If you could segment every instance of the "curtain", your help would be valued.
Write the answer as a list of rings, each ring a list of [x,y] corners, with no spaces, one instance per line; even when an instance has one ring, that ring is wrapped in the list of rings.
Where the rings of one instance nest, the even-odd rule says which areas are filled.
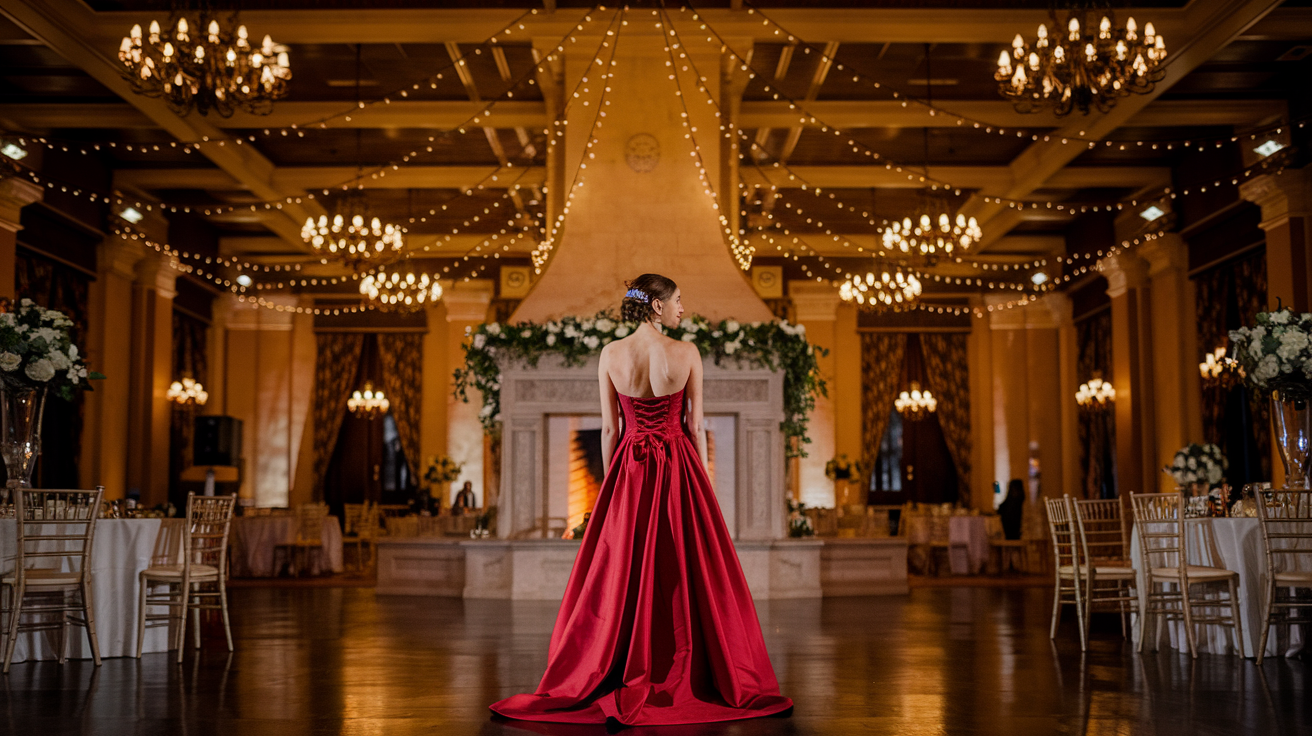
[[[959,504],[970,505],[971,453],[972,449],[970,416],[969,367],[967,356],[968,335],[964,333],[921,334],[921,344],[928,387],[938,398],[936,415],[957,471]]]
[[[862,464],[868,474],[874,467],[879,455],[880,444],[887,427],[890,413],[899,391],[902,378],[907,341],[906,335],[899,333],[861,333],[862,393],[861,399],[862,415],[862,443],[863,453]],[[868,476],[863,487],[869,488]]]
[[[1196,332],[1200,354],[1209,352],[1219,346],[1230,344],[1228,339],[1226,306],[1231,295],[1232,271],[1223,265],[1200,274],[1195,279]],[[1205,442],[1219,445],[1224,449],[1224,441],[1221,437],[1228,391],[1218,387],[1203,384],[1201,409]]]
[[[184,376],[190,376],[208,389],[212,388],[209,383],[208,370],[208,324],[176,309],[172,313],[172,333],[173,347],[172,380],[179,380]],[[180,473],[193,464],[194,419],[198,413],[198,407],[174,404],[171,415],[170,434],[170,499],[180,510],[186,498],[181,494]]]
[[[1237,308],[1238,326],[1254,325],[1257,313],[1267,311],[1267,278],[1265,249],[1261,248],[1240,260],[1235,266],[1235,293]],[[1250,428],[1254,435],[1259,472],[1252,480],[1268,479],[1272,477],[1272,447],[1270,403],[1267,397],[1246,389],[1250,418]]]
[[[1080,449],[1080,466],[1083,478],[1083,497],[1093,499],[1115,497],[1114,480],[1114,416],[1111,410],[1094,412],[1080,411],[1078,417],[1078,437]],[[1076,323],[1077,359],[1077,378],[1083,383],[1098,375],[1105,381],[1111,381],[1111,310],[1105,311]]]
[[[363,334],[347,333],[321,333],[316,336],[316,363],[313,399],[313,441],[314,459],[313,471],[315,499],[322,497],[323,481],[347,408],[348,394],[357,375],[364,339]]]
[[[400,442],[412,478],[421,479],[424,465],[420,456],[420,423],[423,373],[422,356],[423,335],[418,333],[378,334],[379,365],[383,389],[390,400],[390,412],[395,422]]]

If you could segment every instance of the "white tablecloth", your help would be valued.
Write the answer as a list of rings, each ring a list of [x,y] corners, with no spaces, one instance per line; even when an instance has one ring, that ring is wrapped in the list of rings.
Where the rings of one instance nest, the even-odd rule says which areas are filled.
[[[1001,530],[999,518],[995,516],[967,515],[941,516],[929,516],[918,515],[902,517],[906,527],[906,535],[910,544],[931,544],[936,543],[949,545],[949,565],[953,575],[980,574],[988,560],[990,531],[997,531],[1000,536]]]
[[[274,565],[274,553],[277,545],[294,543],[296,537],[297,517],[290,515],[278,516],[253,516],[237,517],[233,519],[230,535],[230,577],[271,577],[275,574]],[[343,571],[343,554],[342,531],[337,517],[329,516],[324,519],[322,537],[323,555],[309,555],[310,574],[338,573]]]
[[[1239,573],[1240,614],[1242,618],[1243,657],[1254,657],[1264,623],[1262,616],[1266,582],[1266,562],[1259,520],[1255,518],[1203,518],[1185,520],[1189,564],[1222,567]],[[1216,625],[1199,626],[1195,642],[1199,652],[1233,654],[1228,627]],[[1298,627],[1291,627],[1292,635],[1286,636],[1279,627],[1274,627],[1268,639],[1266,656],[1292,655],[1301,650],[1303,637]],[[1131,552],[1133,564],[1139,574],[1138,587],[1142,611],[1147,590],[1138,532],[1132,535]],[[1173,622],[1165,627],[1169,634],[1170,646],[1179,650],[1188,650],[1183,622]],[[1305,562],[1299,569],[1311,569]],[[1150,637],[1156,632],[1150,631],[1146,634]]]
[[[138,574],[150,565],[153,558],[175,561],[183,530],[182,519],[99,519],[97,523],[90,559],[92,575],[92,600],[101,658],[135,656],[136,646],[138,587]],[[16,645],[12,662],[20,662],[32,659],[57,660],[56,646],[58,631],[39,631],[20,634]],[[15,519],[0,519],[0,566],[6,573],[12,570],[17,552],[17,529]],[[82,627],[70,627],[67,653],[71,659],[92,659],[89,641]],[[143,652],[162,652],[168,649],[167,627],[160,626],[146,629]],[[41,564],[46,565],[50,558],[43,558]]]

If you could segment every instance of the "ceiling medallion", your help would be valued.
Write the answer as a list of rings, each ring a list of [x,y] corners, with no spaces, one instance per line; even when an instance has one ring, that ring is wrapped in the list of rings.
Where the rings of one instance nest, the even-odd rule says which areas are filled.
[[[953,216],[949,203],[941,197],[928,196],[915,214],[890,224],[883,230],[882,241],[885,250],[920,256],[958,255],[967,251],[982,239],[982,231],[975,217],[968,218],[959,213]]]
[[[360,293],[370,299],[382,311],[416,311],[436,303],[443,296],[443,290],[436,277],[425,273],[416,273],[412,271],[388,271],[383,266],[376,271],[363,277],[360,284]]]
[[[1095,32],[1086,33],[1089,10],[1071,10],[1063,33],[1054,13],[1052,20],[1055,37],[1050,36],[1048,25],[1039,25],[1037,38],[1032,47],[1018,34],[1013,41],[1011,51],[1001,53],[995,75],[1001,95],[1012,102],[1019,112],[1034,112],[1048,107],[1060,118],[1077,108],[1086,116],[1092,107],[1107,113],[1118,99],[1131,94],[1148,94],[1165,75],[1163,63],[1167,55],[1163,37],[1157,34],[1151,21],[1145,25],[1141,35],[1134,19],[1129,17],[1124,27],[1117,27],[1111,13],[1102,17]]]
[[[179,17],[171,32],[162,31],[159,21],[152,21],[144,38],[141,26],[136,24],[121,42],[118,57],[123,66],[121,71],[136,93],[148,97],[164,99],[175,112],[184,116],[194,109],[204,116],[212,109],[224,118],[238,110],[260,115],[270,114],[274,101],[286,97],[291,74],[287,46],[274,43],[267,34],[259,47],[252,47],[245,25],[238,25],[234,32],[235,16],[225,26],[212,13],[202,12],[194,27],[185,17]]]
[[[652,135],[645,133],[638,133],[629,138],[626,144],[625,153],[626,162],[631,169],[638,173],[648,173],[654,170],[660,161],[660,148],[659,141]]]
[[[892,273],[885,271],[879,276],[870,271],[863,276],[850,274],[840,287],[839,291],[840,297],[843,301],[870,308],[895,307],[908,305],[918,299],[922,291],[921,281],[914,275],[910,275],[897,271]]]
[[[303,240],[313,248],[323,264],[335,260],[355,268],[363,268],[373,264],[390,262],[400,256],[404,246],[404,227],[384,222],[370,212],[367,200],[362,190],[356,189],[348,192],[336,202],[332,216],[322,215],[316,221],[313,217],[307,218],[301,233]]]

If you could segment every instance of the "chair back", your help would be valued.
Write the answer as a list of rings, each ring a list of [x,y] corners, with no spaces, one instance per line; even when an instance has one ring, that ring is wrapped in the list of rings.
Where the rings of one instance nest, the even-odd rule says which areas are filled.
[[[187,507],[187,518],[183,532],[184,566],[205,565],[217,568],[221,578],[226,578],[226,552],[232,516],[236,501],[236,495],[220,496],[198,496],[189,493]]]
[[[1131,494],[1135,533],[1139,536],[1143,564],[1150,575],[1156,568],[1179,568],[1181,575],[1185,575],[1187,567],[1187,548],[1184,541],[1183,498],[1181,492],[1167,493]]]
[[[1053,546],[1055,568],[1059,571],[1062,566],[1077,566],[1076,537],[1069,496],[1045,499],[1048,527]]]
[[[79,573],[79,582],[86,582],[89,556],[100,511],[103,485],[93,490],[14,489],[17,546],[14,572],[18,586],[24,585],[27,571],[33,569],[55,569]]]
[[[343,533],[348,536],[357,535],[362,526],[370,504],[368,502],[361,504],[344,504],[343,527]]]
[[[1085,564],[1129,566],[1130,555],[1120,501],[1116,499],[1101,500],[1073,500],[1074,515],[1082,559]]]
[[[1282,489],[1259,492],[1255,501],[1267,558],[1268,574],[1312,569],[1312,490],[1298,489]]]
[[[328,508],[326,504],[318,503],[301,504],[296,509],[297,526],[296,531],[296,542],[310,544],[322,543],[322,533],[324,521],[328,515]]]

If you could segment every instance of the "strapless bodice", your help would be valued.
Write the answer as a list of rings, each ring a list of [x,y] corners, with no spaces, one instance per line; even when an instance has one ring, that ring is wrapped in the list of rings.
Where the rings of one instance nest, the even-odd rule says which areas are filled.
[[[624,439],[644,437],[667,439],[671,439],[681,434],[681,422],[683,406],[684,388],[672,394],[659,397],[640,398],[619,394],[625,424]]]

